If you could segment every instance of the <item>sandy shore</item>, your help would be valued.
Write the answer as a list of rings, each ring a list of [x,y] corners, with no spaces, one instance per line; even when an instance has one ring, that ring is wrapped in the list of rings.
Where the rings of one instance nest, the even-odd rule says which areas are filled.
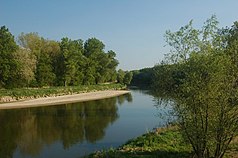
[[[35,107],[43,106],[56,105],[64,104],[68,103],[79,102],[94,100],[96,100],[113,97],[121,95],[128,93],[130,93],[130,91],[120,90],[106,90],[108,91],[103,91],[84,93],[80,94],[68,95],[53,97],[41,98],[16,102],[6,103],[0,104],[0,109],[14,109],[18,108]]]

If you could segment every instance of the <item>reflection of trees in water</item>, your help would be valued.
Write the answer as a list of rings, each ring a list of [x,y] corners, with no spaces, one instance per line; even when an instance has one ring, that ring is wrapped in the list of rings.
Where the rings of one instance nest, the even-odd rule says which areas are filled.
[[[174,111],[173,104],[174,106],[174,99],[172,99],[173,97],[166,94],[165,94],[158,92],[150,90],[145,92],[147,93],[146,94],[153,96],[153,100],[155,104],[153,105],[156,107],[157,111],[157,115],[160,119],[159,123],[159,126],[167,126],[173,124],[175,122],[176,118]]]
[[[18,115],[16,115],[16,113],[11,114],[11,117],[9,117],[9,113],[6,111],[0,111],[0,129],[1,127],[0,134],[0,157],[3,158],[11,158],[13,153],[17,146],[16,141],[20,134],[19,131],[20,127]]]
[[[131,93],[128,93],[117,97],[117,101],[119,105],[122,105],[125,101],[130,102],[134,101],[133,100]]]
[[[57,141],[61,141],[65,149],[77,143],[82,143],[83,141],[87,141],[93,143],[103,138],[105,134],[106,127],[114,122],[119,118],[117,111],[118,109],[116,103],[120,101],[121,105],[125,100],[132,101],[132,96],[125,95],[117,98],[103,99],[103,100],[69,104],[62,106],[46,107],[12,110],[4,110],[0,111],[0,157],[12,157],[15,150],[18,148],[22,154],[34,156],[39,154],[44,145],[49,145]]]

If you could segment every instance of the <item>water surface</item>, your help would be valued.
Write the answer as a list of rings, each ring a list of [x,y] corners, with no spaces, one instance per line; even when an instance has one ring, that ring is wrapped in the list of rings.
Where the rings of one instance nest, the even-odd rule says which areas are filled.
[[[77,103],[45,107],[30,108],[9,110],[0,110],[0,157],[27,158],[50,158],[54,157],[61,158],[75,158],[86,155],[96,150],[105,149],[112,147],[118,147],[127,141],[153,129],[155,127],[163,125],[164,120],[157,116],[158,112],[158,107],[155,106],[154,98],[143,91],[139,90],[132,90],[131,94],[128,94],[117,97],[95,101]]]

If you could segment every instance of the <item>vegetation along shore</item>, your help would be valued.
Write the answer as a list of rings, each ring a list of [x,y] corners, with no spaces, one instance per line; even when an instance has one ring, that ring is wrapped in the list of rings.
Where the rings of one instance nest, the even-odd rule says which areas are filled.
[[[145,134],[134,139],[130,140],[121,146],[117,148],[113,148],[106,150],[99,151],[84,157],[87,158],[109,158],[107,157],[114,158],[189,158],[194,157],[194,153],[190,144],[186,141],[185,141],[183,136],[179,128],[175,126],[170,126],[172,127],[159,128]],[[238,138],[230,144],[226,153],[225,157],[233,158],[237,158],[236,156],[238,153]]]
[[[103,91],[89,92],[77,94],[66,95],[54,97],[50,97],[34,99],[17,102],[6,103],[0,104],[0,109],[13,109],[18,108],[35,107],[44,106],[57,105],[66,104],[70,103],[87,101],[103,99],[117,96],[125,94],[130,92],[131,91],[123,90],[105,90]]]
[[[234,22],[233,26],[224,28],[219,28],[215,14],[205,21],[203,27],[199,29],[194,28],[192,19],[187,25],[182,27],[177,31],[173,32],[169,30],[165,32],[165,37],[167,44],[172,47],[170,53],[167,53],[164,60],[152,68],[143,69],[139,71],[134,71],[134,77],[132,81],[134,85],[141,84],[139,85],[150,87],[159,98],[170,100],[170,104],[173,108],[172,115],[176,117],[176,122],[179,126],[184,140],[190,144],[194,157],[199,158],[221,158],[226,156],[231,157],[238,157],[237,153],[231,156],[227,154],[231,145],[237,146],[238,126],[238,55],[237,51],[238,47],[238,22]]]
[[[48,97],[53,97],[65,95],[69,95],[82,93],[98,91],[109,90],[122,90],[126,89],[126,86],[125,85],[117,84],[101,84],[99,85],[87,85],[89,86],[84,85],[78,86],[58,87],[37,88],[25,88],[5,89],[0,89],[0,103],[8,102],[12,102],[16,101],[34,99]]]

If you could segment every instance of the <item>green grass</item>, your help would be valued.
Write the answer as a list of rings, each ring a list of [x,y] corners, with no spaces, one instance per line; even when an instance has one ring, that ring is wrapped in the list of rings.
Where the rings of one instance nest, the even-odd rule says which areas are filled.
[[[129,141],[125,144],[117,149],[110,149],[106,151],[99,151],[88,156],[85,157],[88,158],[185,158],[190,156],[191,154],[191,148],[189,144],[184,142],[180,133],[177,129],[170,129],[168,130],[162,131],[158,133],[152,132],[143,135],[139,137]]]
[[[98,151],[85,157],[86,158],[189,158],[193,157],[192,151],[192,147],[188,143],[184,142],[184,139],[183,139],[181,134],[177,128],[171,127],[173,128],[163,129],[158,131],[160,132],[151,132],[143,135],[134,139],[130,140],[126,143],[120,147],[116,149],[110,148],[112,149],[102,151]],[[233,158],[237,157],[238,153],[238,138],[237,136],[231,144],[224,158]]]
[[[44,97],[53,96],[65,95],[70,94],[76,94],[80,93],[96,91],[107,90],[116,90],[125,89],[126,87],[120,84],[101,84],[99,85],[87,85],[76,86],[60,87],[56,87],[38,88],[26,88],[8,89],[0,89],[0,98],[7,96],[9,96],[15,98],[16,100],[25,98],[29,97],[34,98]]]

